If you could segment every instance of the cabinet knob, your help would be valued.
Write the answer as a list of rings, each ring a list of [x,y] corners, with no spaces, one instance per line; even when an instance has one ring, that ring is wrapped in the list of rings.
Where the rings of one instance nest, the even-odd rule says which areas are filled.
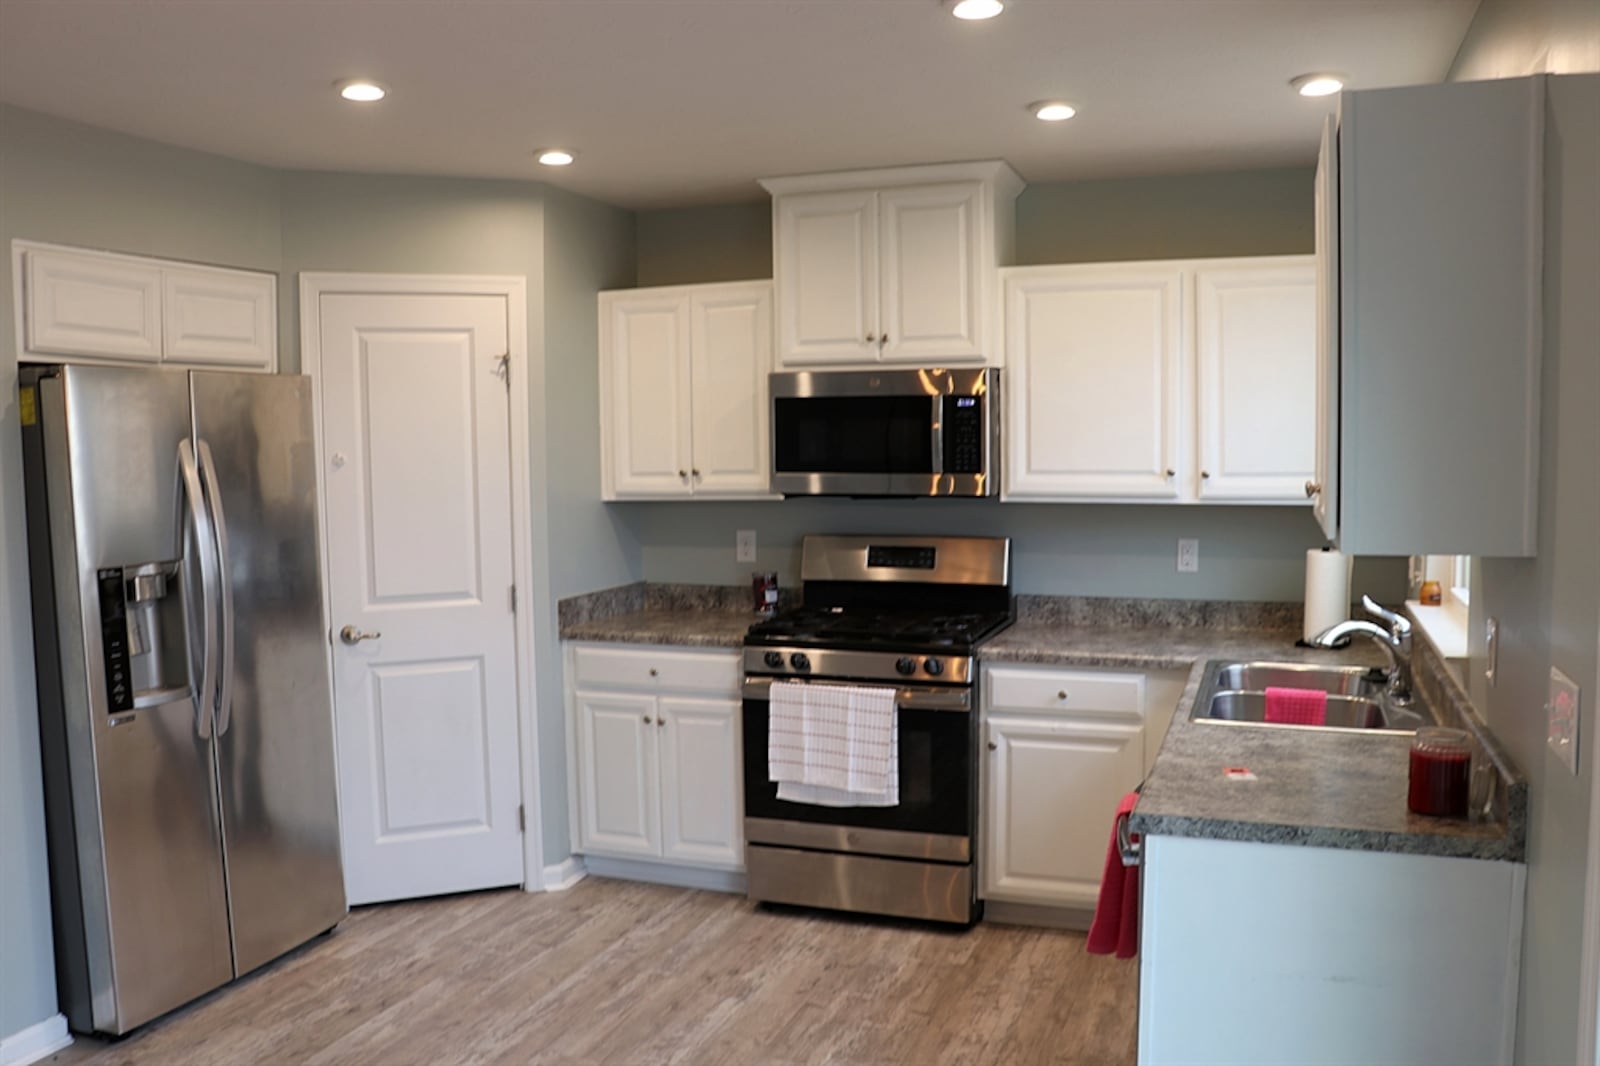
[[[656,722],[657,727],[664,727],[666,723],[664,716],[658,716]]]
[[[1168,479],[1175,477],[1175,471],[1169,468],[1165,470],[1165,477]]]
[[[651,724],[653,720],[649,713],[642,716],[643,723],[647,724]]]
[[[880,347],[887,343],[889,339],[888,335],[886,333],[879,336],[878,341]]]
[[[1202,479],[1209,479],[1210,475],[1208,471],[1203,470],[1199,473]]]
[[[992,751],[996,751],[999,747],[995,741],[988,741],[987,746],[988,750]]]
[[[701,472],[697,469],[691,469],[691,476],[697,479],[701,477]]]
[[[1322,488],[1320,484],[1311,480],[1307,480],[1304,487],[1305,493],[1308,498],[1313,497],[1320,493]]]
[[[878,340],[874,334],[868,333],[865,337],[865,341],[868,343],[874,343]]]
[[[680,479],[687,479],[688,475],[686,471],[681,469],[677,472]]]
[[[1058,700],[1066,700],[1068,697],[1068,692],[1065,690],[1060,690],[1057,694]]]
[[[650,668],[648,672],[650,677],[658,677],[658,668]]]

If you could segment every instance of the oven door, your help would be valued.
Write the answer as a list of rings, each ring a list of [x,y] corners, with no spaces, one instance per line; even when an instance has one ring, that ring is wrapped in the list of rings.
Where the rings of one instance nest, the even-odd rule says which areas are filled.
[[[787,495],[985,496],[994,494],[994,479],[988,476],[991,457],[989,371],[901,370],[874,372],[794,372],[771,374],[772,490]]]
[[[768,777],[769,678],[747,678],[744,685],[743,723],[744,796],[746,837],[750,843],[962,863],[971,861],[976,828],[976,769],[977,715],[972,706],[972,687],[901,687],[897,701],[900,774],[899,805],[892,807],[830,807],[778,800],[776,783]]]

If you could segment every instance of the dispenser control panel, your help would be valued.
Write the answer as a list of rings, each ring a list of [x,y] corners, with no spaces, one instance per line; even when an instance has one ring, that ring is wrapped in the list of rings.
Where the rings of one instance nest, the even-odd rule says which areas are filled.
[[[131,675],[123,572],[121,568],[104,568],[97,572],[105,681],[109,712],[114,714],[133,710],[133,689]]]

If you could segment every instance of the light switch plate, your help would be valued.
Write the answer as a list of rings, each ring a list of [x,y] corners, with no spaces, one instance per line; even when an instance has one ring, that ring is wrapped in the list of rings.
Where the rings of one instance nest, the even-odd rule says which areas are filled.
[[[1569,771],[1576,776],[1580,701],[1580,690],[1578,685],[1557,668],[1552,667],[1550,671],[1549,694],[1546,706],[1547,720],[1547,744]]]
[[[737,530],[736,535],[736,561],[743,563],[752,563],[756,561],[756,530]]]
[[[1198,571],[1198,539],[1178,539],[1177,568],[1179,572],[1193,573]]]

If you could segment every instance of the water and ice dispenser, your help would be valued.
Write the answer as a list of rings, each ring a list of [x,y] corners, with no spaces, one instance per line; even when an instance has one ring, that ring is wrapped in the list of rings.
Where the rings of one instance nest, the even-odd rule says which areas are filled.
[[[189,649],[186,642],[185,609],[179,562],[150,562],[132,566],[101,568],[97,573],[108,710],[114,714],[189,698]]]

